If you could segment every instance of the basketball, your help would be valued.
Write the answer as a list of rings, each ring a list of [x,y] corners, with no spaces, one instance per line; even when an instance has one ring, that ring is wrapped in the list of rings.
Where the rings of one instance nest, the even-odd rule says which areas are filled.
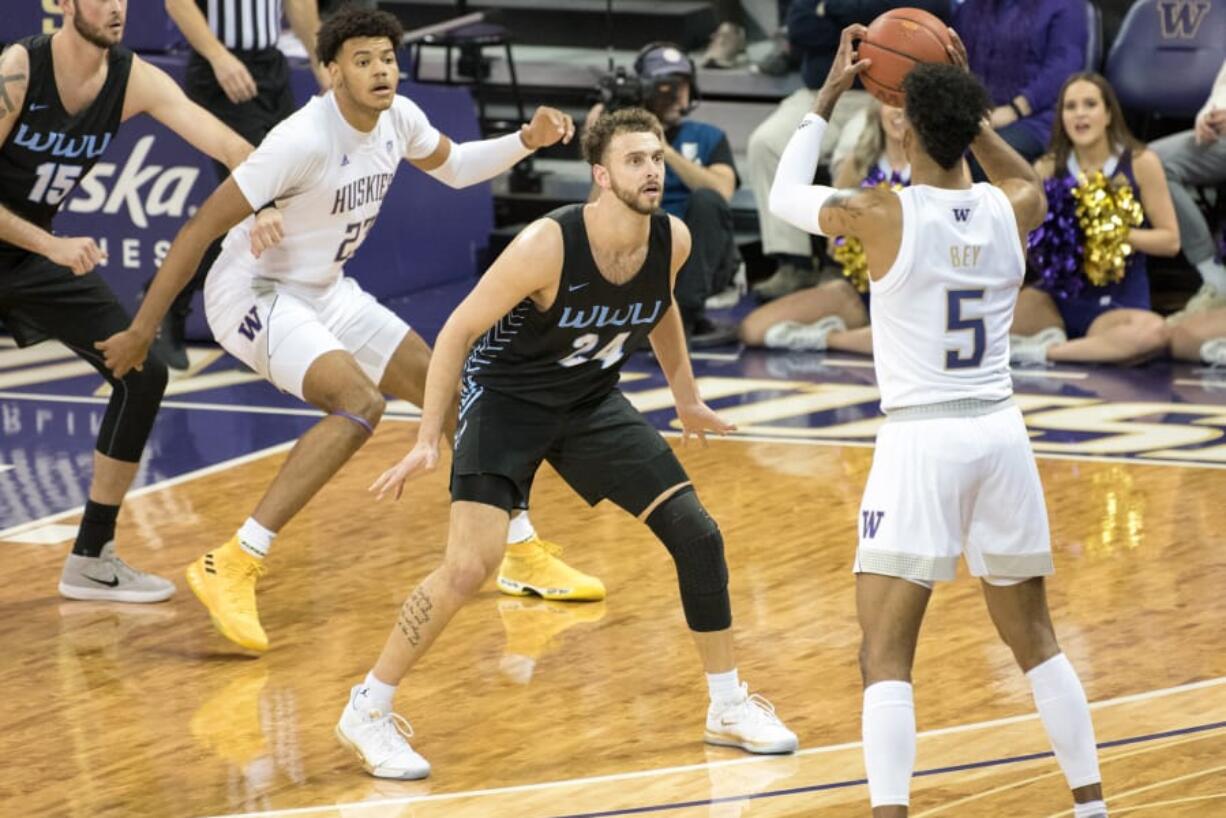
[[[934,15],[921,9],[905,7],[891,10],[877,17],[869,26],[866,37],[858,46],[859,59],[872,59],[872,65],[859,76],[865,87],[872,95],[885,104],[902,108],[904,101],[902,84],[905,77],[917,63],[951,63],[946,47],[952,44],[946,24]]]

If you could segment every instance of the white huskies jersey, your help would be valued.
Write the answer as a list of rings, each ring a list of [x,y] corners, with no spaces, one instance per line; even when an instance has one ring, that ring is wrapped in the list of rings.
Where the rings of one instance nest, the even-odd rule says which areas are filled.
[[[331,92],[314,98],[272,130],[254,152],[232,173],[236,183],[254,210],[274,201],[283,216],[284,236],[280,244],[255,259],[250,252],[250,228],[254,220],[249,218],[231,230],[224,243],[226,263],[238,262],[254,276],[311,288],[327,288],[341,278],[343,263],[353,256],[373,225],[401,159],[421,159],[433,153],[441,137],[418,106],[405,97],[396,96],[390,109],[382,113],[371,133],[359,132],[344,119]]]
[[[916,185],[898,192],[902,207],[902,237],[898,255],[886,276],[870,284],[874,360],[883,411],[964,399],[1003,400],[1012,394],[1009,360],[1009,330],[1026,267],[1015,216],[1006,195],[991,184],[979,183],[968,189],[955,190]]]

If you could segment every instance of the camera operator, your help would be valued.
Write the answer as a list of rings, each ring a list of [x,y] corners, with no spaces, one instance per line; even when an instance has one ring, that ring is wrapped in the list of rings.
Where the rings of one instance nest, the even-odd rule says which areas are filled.
[[[700,348],[730,343],[737,338],[735,326],[715,323],[704,315],[704,301],[729,286],[741,260],[734,239],[732,214],[729,203],[739,183],[729,142],[722,128],[685,118],[699,102],[694,63],[674,44],[657,41],[641,49],[634,63],[635,77],[619,77],[619,81],[602,83],[602,103],[597,103],[588,114],[589,122],[607,110],[638,105],[649,109],[662,121],[667,142],[664,149],[666,172],[661,207],[686,222],[694,239],[690,257],[677,275],[675,295],[691,347]]]

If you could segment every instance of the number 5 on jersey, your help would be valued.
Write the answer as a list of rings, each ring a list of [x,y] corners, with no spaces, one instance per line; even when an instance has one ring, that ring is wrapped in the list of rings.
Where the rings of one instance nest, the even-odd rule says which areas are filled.
[[[976,368],[981,365],[986,345],[986,330],[983,318],[964,318],[963,313],[963,302],[982,300],[985,295],[985,289],[966,289],[947,291],[947,331],[952,333],[970,331],[972,335],[972,351],[968,357],[964,357],[959,349],[946,349],[945,370]]]

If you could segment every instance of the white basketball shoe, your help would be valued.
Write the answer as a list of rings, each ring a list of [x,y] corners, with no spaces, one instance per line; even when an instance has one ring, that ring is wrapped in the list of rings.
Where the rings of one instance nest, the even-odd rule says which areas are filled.
[[[410,747],[408,740],[414,734],[408,721],[396,713],[382,713],[371,705],[361,684],[352,688],[349,700],[335,729],[336,735],[340,742],[357,754],[364,768],[374,777],[407,780],[426,778],[430,771],[430,763]]]
[[[738,698],[723,702],[711,702],[708,711],[704,740],[709,744],[737,747],[753,753],[766,754],[791,753],[798,748],[797,736],[784,725],[776,714],[773,705],[761,696],[748,694],[748,685],[742,682]]]

